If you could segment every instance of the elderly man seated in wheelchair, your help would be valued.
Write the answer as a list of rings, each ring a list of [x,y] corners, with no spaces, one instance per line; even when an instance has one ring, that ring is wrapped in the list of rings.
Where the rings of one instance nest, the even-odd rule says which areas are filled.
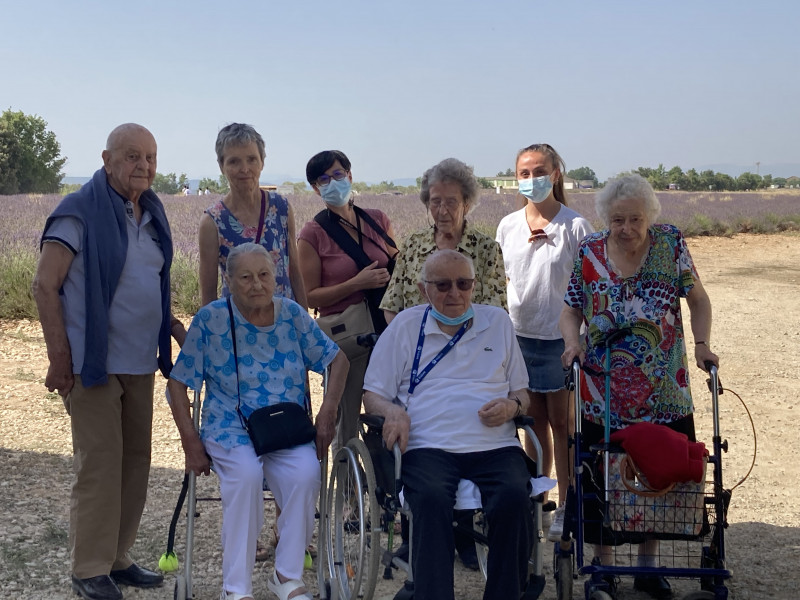
[[[454,545],[452,523],[456,492],[460,479],[470,479],[479,489],[488,525],[488,564],[484,599],[506,600],[520,598],[526,582],[528,560],[532,551],[534,528],[530,505],[530,476],[512,419],[526,411],[529,402],[526,389],[528,377],[509,316],[498,307],[471,304],[475,275],[472,260],[453,250],[439,250],[425,261],[418,286],[429,303],[404,310],[392,321],[375,346],[365,378],[364,406],[368,413],[384,416],[383,436],[388,449],[398,444],[402,453],[402,477],[405,498],[412,515],[412,567],[416,600],[454,599],[453,573]]]

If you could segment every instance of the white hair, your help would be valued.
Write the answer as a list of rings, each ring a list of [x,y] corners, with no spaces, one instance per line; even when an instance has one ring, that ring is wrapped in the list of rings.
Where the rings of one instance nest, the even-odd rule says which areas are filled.
[[[619,200],[634,199],[641,200],[644,205],[645,213],[648,219],[648,224],[653,224],[661,212],[661,205],[650,183],[639,174],[632,174],[610,180],[597,194],[595,198],[595,210],[607,228],[610,224],[611,205]]]

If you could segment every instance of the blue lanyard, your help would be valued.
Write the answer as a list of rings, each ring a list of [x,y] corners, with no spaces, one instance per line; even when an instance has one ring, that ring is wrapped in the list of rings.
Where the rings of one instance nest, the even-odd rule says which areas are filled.
[[[467,329],[469,321],[463,323],[457,332],[422,371],[418,373],[422,349],[424,342],[424,330],[427,318],[431,308],[429,304],[424,313],[420,328],[418,340],[411,372],[411,380],[408,391],[409,395],[413,394],[414,390],[430,371],[453,347],[463,336]]]

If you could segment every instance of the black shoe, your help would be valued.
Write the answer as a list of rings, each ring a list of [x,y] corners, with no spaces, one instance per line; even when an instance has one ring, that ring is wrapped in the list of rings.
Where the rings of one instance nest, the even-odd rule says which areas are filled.
[[[464,567],[470,570],[475,571],[479,571],[479,564],[476,551],[474,545],[472,545],[471,548],[458,551],[458,555]]]
[[[143,568],[134,563],[126,569],[122,570],[112,570],[110,574],[113,579],[116,583],[140,588],[152,588],[162,585],[164,578],[161,574]]]
[[[84,579],[80,579],[72,575],[71,579],[73,591],[78,595],[87,600],[122,600],[123,596],[120,590],[110,576],[106,575],[102,575]]]
[[[672,590],[668,581],[662,576],[638,576],[634,578],[634,589],[645,592],[655,599],[662,600],[667,599],[672,597]]]

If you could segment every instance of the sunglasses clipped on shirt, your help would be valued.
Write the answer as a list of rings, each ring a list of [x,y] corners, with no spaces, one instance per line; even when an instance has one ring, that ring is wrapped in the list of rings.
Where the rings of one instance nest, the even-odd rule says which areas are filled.
[[[444,293],[449,292],[452,288],[454,282],[458,290],[463,291],[467,291],[473,288],[475,280],[474,278],[459,278],[455,280],[426,280],[425,283],[435,285],[438,291]]]

